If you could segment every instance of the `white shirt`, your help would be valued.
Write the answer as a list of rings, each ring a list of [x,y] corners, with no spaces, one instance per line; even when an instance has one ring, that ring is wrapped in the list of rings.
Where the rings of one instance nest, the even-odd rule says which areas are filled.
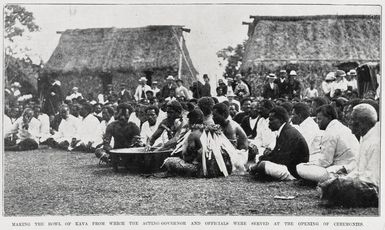
[[[81,141],[80,143],[86,144],[86,146],[89,142],[93,143],[92,146],[95,146],[101,143],[102,143],[102,132],[99,121],[93,114],[89,114],[89,115],[82,119],[82,120],[78,129],[78,132],[77,139]]]
[[[215,97],[217,98],[219,103],[221,103],[225,101],[228,101],[227,97],[223,95]]]
[[[324,131],[320,145],[320,153],[315,156],[310,163],[326,168],[333,166],[343,166],[349,174],[355,167],[356,163],[356,157],[358,153],[359,149],[359,144],[357,138],[352,134],[351,130],[336,119],[333,119],[328,125],[325,131]]]
[[[134,96],[135,100],[138,101],[141,99],[142,99],[142,94],[144,90],[144,98],[147,98],[146,94],[145,93],[145,92],[150,91],[151,91],[151,87],[147,85],[141,86],[143,85],[138,85],[138,87],[136,89]]]
[[[360,141],[359,154],[357,157],[357,164],[355,169],[349,174],[347,176],[352,178],[356,178],[365,182],[372,183],[377,186],[379,186],[380,180],[380,157],[381,153],[380,142],[380,124],[378,121],[375,126],[370,129],[365,136],[362,137]]]
[[[268,127],[269,121],[269,120],[270,119],[261,117],[258,122],[256,132],[257,134],[255,139],[250,140],[250,143],[255,145],[258,149],[259,154],[263,154],[266,148],[274,149],[276,142],[276,136],[274,132]]]
[[[257,122],[258,118],[258,117],[253,119],[253,118],[250,117],[249,122],[250,128],[253,130]]]
[[[148,121],[144,122],[141,128],[141,133],[140,133],[142,140],[143,143],[147,143],[147,142],[151,137],[153,134],[157,129],[160,123],[159,119],[154,126],[150,126]],[[168,140],[167,131],[164,131],[160,137],[154,142],[153,146],[159,146],[167,142]]]
[[[283,123],[277,131],[276,134],[276,138],[278,138],[282,130],[286,123],[287,122]]]
[[[135,123],[140,129],[141,125],[140,127],[141,123],[141,122],[139,118],[137,117],[135,112],[132,112],[130,116],[128,121],[131,122]]]
[[[321,85],[322,89],[324,93],[325,94],[326,94],[330,93],[332,89],[334,86],[334,82],[329,82],[329,83],[325,81],[323,81]]]
[[[302,135],[305,139],[307,143],[309,150],[309,161],[312,161],[314,157],[317,158],[320,151],[320,145],[322,138],[323,133],[324,131],[319,129],[319,127],[312,117],[309,117],[303,121],[300,125],[293,125]]]
[[[335,90],[340,89],[341,91],[342,92],[346,91],[348,86],[347,82],[348,81],[344,78],[339,81],[334,81],[334,83],[331,88],[330,95],[332,97],[334,96]]]
[[[11,135],[16,133],[17,137],[16,143],[19,143],[24,140],[28,139],[32,139],[39,143],[39,129],[40,123],[37,119],[33,117],[28,124],[28,129],[24,129],[23,126],[24,126],[23,117],[19,117],[14,123],[8,133],[5,134],[5,138]]]
[[[178,97],[182,96],[186,98],[188,101],[190,98],[190,96],[188,91],[186,87],[182,86],[178,86],[175,90],[175,94],[177,98]]]
[[[311,98],[318,97],[318,92],[316,88],[315,87],[312,91],[310,88],[308,88],[305,90],[304,97],[305,98]]]
[[[71,144],[72,138],[76,138],[78,129],[79,122],[77,118],[70,114],[67,119],[62,119],[58,128],[58,130],[52,137],[55,141],[59,143],[63,141],[67,141]]]
[[[39,131],[40,142],[42,142],[46,140],[51,136],[50,131],[50,124],[49,117],[48,115],[43,113],[38,115],[37,120],[40,122]]]

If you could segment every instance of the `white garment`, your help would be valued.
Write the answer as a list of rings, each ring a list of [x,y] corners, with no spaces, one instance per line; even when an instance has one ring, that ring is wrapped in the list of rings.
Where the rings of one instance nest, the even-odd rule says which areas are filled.
[[[328,82],[324,81],[321,83],[321,87],[324,93],[325,94],[326,94],[330,93],[332,89],[334,86],[334,82]]]
[[[134,123],[139,127],[141,127],[141,122],[139,118],[137,117],[135,112],[133,112],[132,114],[131,112],[130,118],[129,116],[128,122],[132,122]]]
[[[78,118],[74,117],[73,115],[69,115],[67,119],[62,119],[58,128],[58,130],[52,137],[55,141],[59,143],[64,141],[68,141],[68,143],[71,143],[72,139],[77,137],[78,128],[79,124]]]
[[[315,87],[312,91],[310,88],[307,88],[304,93],[304,98],[311,98],[318,97],[318,91]]]
[[[228,101],[227,97],[222,95],[223,96],[219,96],[215,97],[217,98],[219,103],[221,103],[225,101]]]
[[[368,131],[366,135],[361,138],[360,143],[359,154],[357,158],[357,164],[355,169],[351,173],[346,176],[358,179],[365,182],[372,183],[377,186],[379,186],[380,180],[380,160],[381,150],[380,145],[381,147],[380,134],[380,122],[377,122],[375,126]]]
[[[295,177],[291,175],[289,171],[288,170],[287,166],[279,164],[274,163],[269,161],[263,161],[265,164],[265,173],[270,176],[281,181],[288,181],[295,180]]]
[[[144,91],[144,95],[143,97],[147,99],[147,97],[145,93],[145,92],[150,91],[151,91],[151,87],[148,85],[141,86],[143,85],[138,85],[138,87],[136,89],[134,96],[135,100],[138,101],[141,99],[142,99],[142,94]]]
[[[325,131],[324,131],[320,145],[320,151],[309,163],[317,165],[326,168],[333,166],[343,166],[349,174],[355,167],[356,163],[356,157],[358,153],[359,149],[359,144],[357,138],[352,134],[351,130],[336,119],[333,119],[328,125]]]
[[[144,122],[141,128],[141,132],[140,134],[143,143],[147,143],[152,136],[153,134],[158,128],[161,121],[158,120],[155,125],[151,126],[150,126],[148,121]],[[158,146],[162,145],[168,141],[168,138],[167,131],[164,131],[160,137],[154,142],[153,146]]]
[[[338,89],[342,90],[340,91],[342,92],[346,91],[348,86],[347,81],[344,77],[342,80],[338,81],[334,81],[334,83],[331,88],[330,96],[333,97],[336,90]]]
[[[90,141],[91,142],[93,147],[97,145],[102,143],[102,132],[99,121],[93,114],[89,114],[89,115],[82,119],[82,120],[79,127],[78,126],[77,139],[81,141],[77,145],[83,144],[87,145]]]
[[[39,131],[40,142],[44,142],[46,140],[51,136],[50,131],[50,122],[49,117],[48,115],[43,113],[44,114],[40,114],[37,118],[38,121],[40,122]]]
[[[257,125],[256,134],[256,138],[250,140],[250,143],[255,145],[258,149],[259,156],[260,155],[262,155],[266,148],[274,149],[276,142],[276,136],[274,132],[268,127],[269,121],[269,120],[270,119],[261,117],[258,122]]]
[[[17,138],[16,143],[19,143],[24,140],[29,139],[35,140],[38,144],[39,142],[39,129],[40,123],[37,119],[33,117],[28,124],[28,129],[24,129],[23,126],[24,126],[23,117],[19,117],[14,123],[8,133],[5,133],[5,137],[8,137],[12,135],[12,134],[16,134]]]
[[[83,98],[82,94],[78,92],[77,93],[73,93],[65,98],[67,99],[65,100],[71,100],[76,99],[80,97]]]
[[[299,126],[295,126],[305,139],[309,149],[309,153],[310,157],[314,154],[319,153],[320,149],[320,143],[323,132],[320,130],[318,125],[314,120],[313,118],[309,117],[308,116]]]
[[[353,80],[347,81],[347,86],[351,86],[352,88],[352,90],[356,90],[357,88],[357,80],[355,79],[351,79]]]
[[[253,119],[253,118],[250,117],[249,122],[250,128],[253,130],[254,129],[256,124],[258,120],[258,117]]]

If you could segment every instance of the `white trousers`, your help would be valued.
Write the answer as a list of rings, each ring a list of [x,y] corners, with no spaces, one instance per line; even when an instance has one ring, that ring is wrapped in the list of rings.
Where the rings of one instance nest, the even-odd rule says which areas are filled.
[[[285,165],[278,164],[268,161],[262,161],[265,163],[265,167],[264,169],[266,174],[272,177],[282,181],[288,181],[295,180],[296,178],[290,174],[290,173]]]
[[[296,169],[299,176],[304,179],[316,182],[320,182],[325,181],[337,174],[339,170],[340,170],[344,167],[339,165],[334,165],[327,168],[307,163],[302,163],[298,165],[297,165]]]

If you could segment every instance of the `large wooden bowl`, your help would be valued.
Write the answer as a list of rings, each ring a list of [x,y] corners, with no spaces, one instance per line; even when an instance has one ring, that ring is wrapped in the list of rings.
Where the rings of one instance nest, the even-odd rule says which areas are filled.
[[[150,173],[154,172],[161,171],[160,167],[165,159],[170,156],[172,150],[163,150],[159,151],[155,150],[145,151],[145,147],[137,147],[133,148],[129,148],[115,149],[110,150],[111,162],[114,171],[118,171],[120,166],[124,166],[127,170],[132,171],[144,173]]]

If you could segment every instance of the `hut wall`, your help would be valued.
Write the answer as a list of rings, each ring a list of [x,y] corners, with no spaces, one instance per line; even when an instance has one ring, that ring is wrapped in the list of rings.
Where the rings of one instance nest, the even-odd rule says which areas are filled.
[[[79,92],[82,93],[83,97],[85,97],[90,94],[92,93],[94,97],[95,98],[96,98],[98,94],[102,92],[102,84],[100,78],[96,75],[86,74],[74,73],[70,73],[72,74],[58,75],[57,78],[61,83],[61,86],[63,94],[65,97],[71,93],[72,88],[76,86],[77,87],[79,88]]]

